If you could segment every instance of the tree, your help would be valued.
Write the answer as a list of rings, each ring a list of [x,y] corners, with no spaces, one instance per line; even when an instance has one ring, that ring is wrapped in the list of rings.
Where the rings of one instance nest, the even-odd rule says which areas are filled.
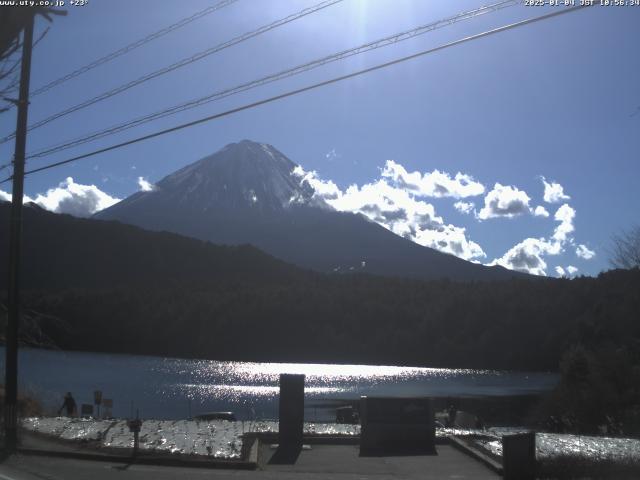
[[[627,269],[640,268],[640,225],[636,225],[629,230],[613,236],[612,241],[613,244],[610,261],[611,265],[615,268]]]

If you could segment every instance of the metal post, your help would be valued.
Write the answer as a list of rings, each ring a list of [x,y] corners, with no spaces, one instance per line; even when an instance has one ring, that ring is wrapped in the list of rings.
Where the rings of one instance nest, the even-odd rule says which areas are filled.
[[[8,452],[15,452],[17,448],[17,408],[18,332],[20,317],[20,265],[24,179],[30,75],[34,22],[34,16],[30,15],[24,27],[21,67],[21,75],[18,106],[14,161],[13,165],[12,204],[10,218],[10,237],[8,299],[8,322],[6,336],[5,407],[5,447]]]
[[[139,432],[138,430],[134,430],[134,442],[133,453],[132,455],[134,458],[137,457],[138,452],[139,448]]]
[[[139,433],[141,429],[142,422],[139,418],[139,410],[136,410],[136,419],[129,421],[129,429],[133,432],[134,436],[134,443],[132,456],[133,456],[134,460],[137,456],[139,448]]]

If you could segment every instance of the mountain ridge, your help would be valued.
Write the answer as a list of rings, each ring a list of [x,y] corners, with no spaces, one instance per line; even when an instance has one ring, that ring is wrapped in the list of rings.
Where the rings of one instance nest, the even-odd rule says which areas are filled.
[[[640,338],[638,322],[640,270],[606,272],[595,278],[558,279],[532,277],[491,282],[423,281],[361,274],[347,275],[323,274],[289,265],[250,246],[221,246],[167,232],[154,232],[116,222],[78,218],[27,206],[24,211],[24,236],[21,284],[23,312],[38,329],[34,338],[50,338],[55,348],[221,360],[385,364],[459,368],[556,369],[562,353],[573,343],[591,344],[596,339],[617,339],[630,344]],[[0,262],[0,298],[6,290],[7,262]],[[0,222],[7,224],[10,210],[8,202],[0,202]],[[0,229],[0,251],[8,251],[8,229]]]
[[[498,266],[482,266],[415,243],[399,236],[359,214],[336,211],[316,195],[312,187],[295,174],[296,164],[271,145],[244,140],[226,146],[217,152],[164,177],[151,191],[139,192],[96,214],[96,219],[115,220],[158,231],[170,231],[219,244],[250,244],[284,261],[321,272],[358,271],[380,275],[426,279],[448,278],[454,280],[495,280],[527,276]]]

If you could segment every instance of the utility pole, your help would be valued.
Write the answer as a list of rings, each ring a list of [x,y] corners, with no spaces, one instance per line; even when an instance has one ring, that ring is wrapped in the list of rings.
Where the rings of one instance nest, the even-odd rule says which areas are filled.
[[[17,410],[18,332],[20,320],[20,258],[21,252],[22,218],[25,160],[30,77],[34,22],[34,14],[29,14],[24,28],[21,67],[21,74],[18,107],[12,182],[12,202],[10,218],[9,267],[8,298],[8,322],[6,334],[5,391],[5,448],[8,453],[14,453],[17,448]]]

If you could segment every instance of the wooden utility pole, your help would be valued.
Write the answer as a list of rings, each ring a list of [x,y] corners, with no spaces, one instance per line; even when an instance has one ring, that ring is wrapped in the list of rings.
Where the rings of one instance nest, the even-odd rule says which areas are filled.
[[[12,184],[12,202],[10,218],[9,269],[8,294],[8,321],[6,334],[5,411],[4,419],[5,425],[5,447],[8,453],[16,452],[17,445],[18,341],[18,332],[20,320],[20,258],[21,252],[22,218],[25,160],[30,77],[34,22],[34,14],[28,16],[24,27],[19,97],[18,104]]]

